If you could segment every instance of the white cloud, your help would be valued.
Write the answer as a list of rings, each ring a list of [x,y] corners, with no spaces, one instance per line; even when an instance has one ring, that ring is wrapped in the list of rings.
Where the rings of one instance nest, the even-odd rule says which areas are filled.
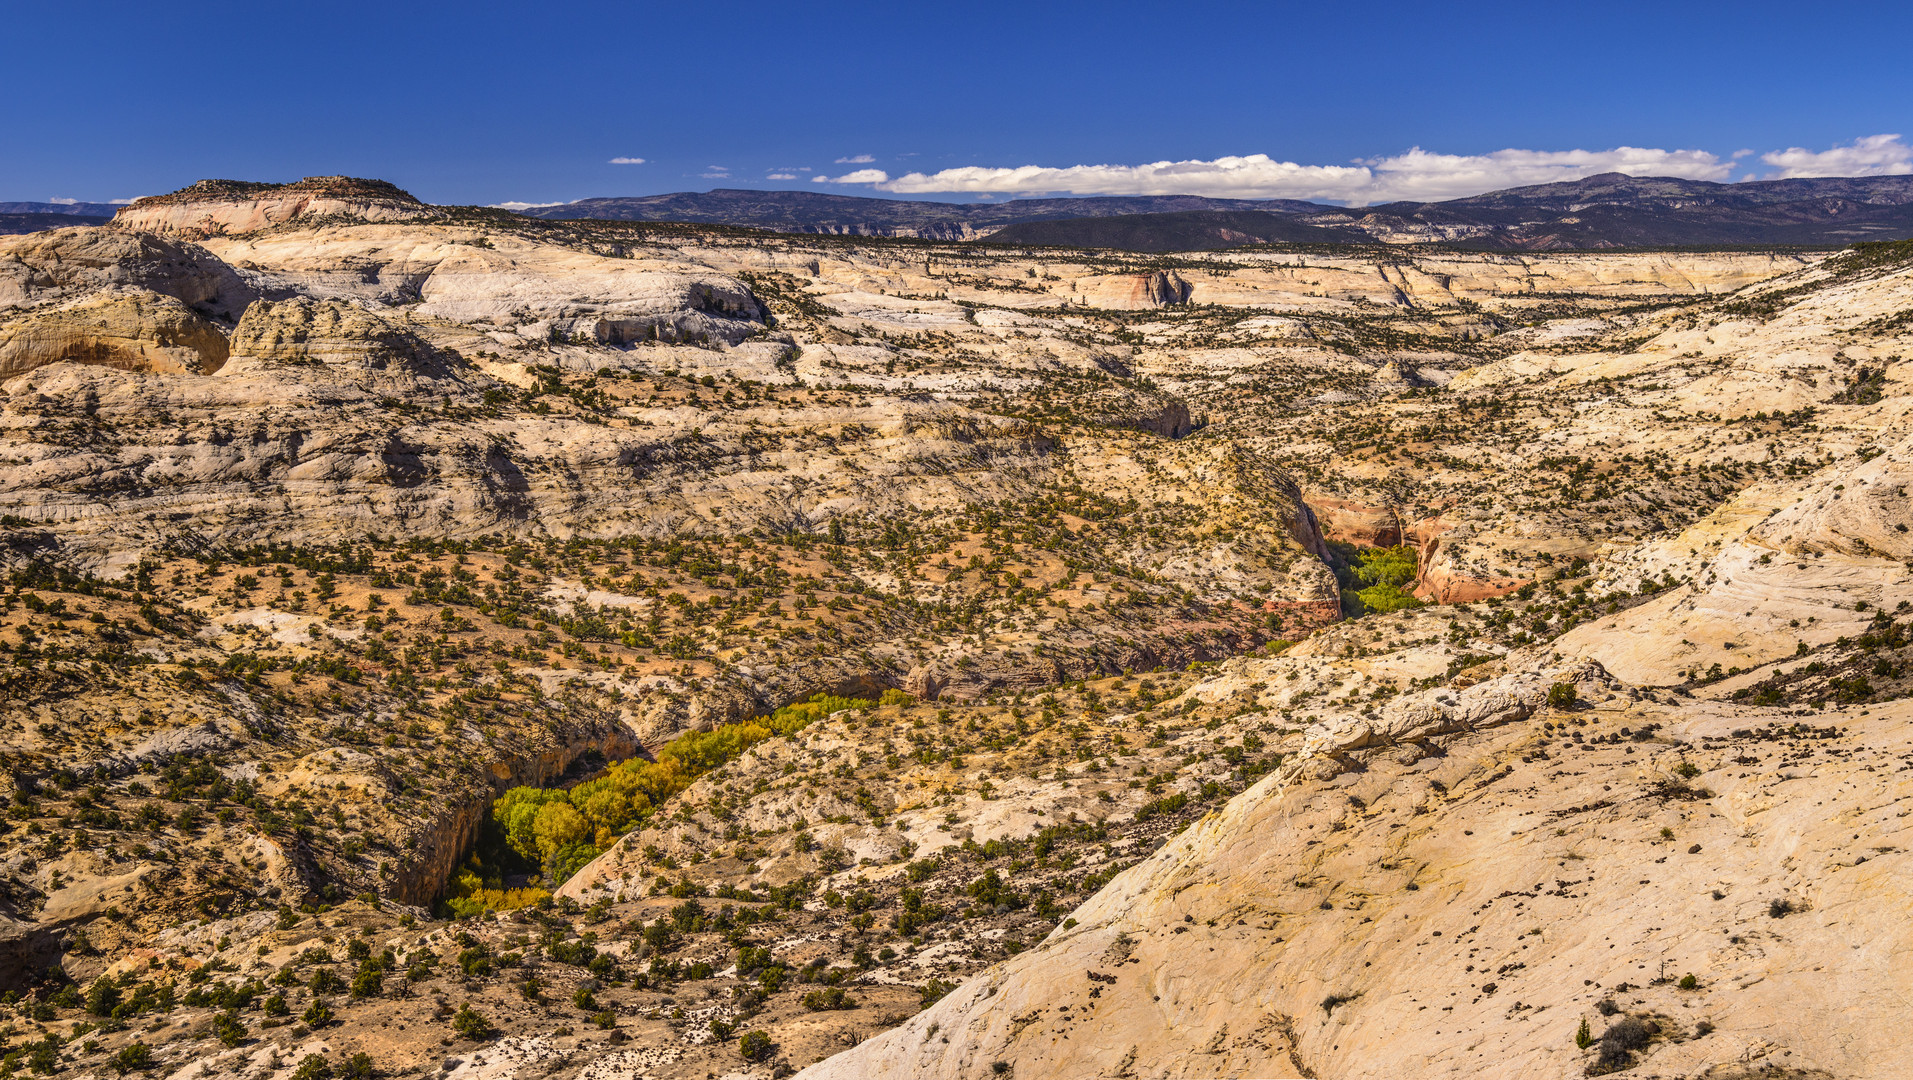
[[[1768,175],[1769,179],[1813,177],[1864,176],[1895,175],[1913,173],[1913,147],[1902,142],[1899,134],[1880,134],[1857,139],[1851,144],[1817,152],[1797,147],[1761,155],[1761,161],[1779,170]]]
[[[609,164],[620,165],[640,165],[646,163],[646,159],[639,157],[614,157],[608,161]]]
[[[51,196],[48,200],[49,203],[55,205],[75,205],[80,201],[76,198]]]
[[[884,171],[875,169],[863,169],[851,172],[839,177],[815,176],[811,178],[814,183],[849,184],[867,184],[876,185],[886,190],[904,190],[892,187],[887,183],[890,178]],[[965,190],[956,188],[926,188],[933,191],[948,190]]]
[[[859,154],[852,156],[842,157],[835,159],[835,163],[840,164],[866,164],[874,162],[875,158],[868,154]]]
[[[1435,199],[1459,197],[1503,188],[1569,181],[1601,173],[1617,172],[1635,176],[1668,176],[1699,180],[1725,181],[1733,167],[1710,152],[1695,150],[1666,150],[1625,146],[1603,151],[1543,151],[1508,149],[1485,155],[1436,155],[1416,148],[1403,155],[1365,162],[1375,168],[1377,194],[1370,198]]]
[[[795,173],[783,172],[773,172],[766,175],[766,179],[771,180],[793,180],[798,178]]]
[[[538,202],[508,201],[495,204],[489,204],[491,208],[506,209],[515,212],[527,209],[561,205],[568,205],[568,201],[546,202]]]
[[[1252,199],[1283,198],[1326,200],[1360,205],[1391,200],[1439,200],[1510,187],[1571,180],[1605,172],[1711,180],[1727,180],[1732,164],[1707,151],[1619,147],[1608,150],[1543,151],[1508,149],[1482,155],[1437,154],[1415,148],[1398,155],[1360,160],[1350,165],[1309,165],[1275,160],[1266,155],[1227,156],[1209,160],[1162,161],[1141,165],[1081,165],[1066,167],[964,167],[892,177],[878,169],[857,170],[842,176],[813,178],[820,183],[867,184],[884,191],[907,194],[952,193],[1031,195],[1058,194],[1184,194]]]

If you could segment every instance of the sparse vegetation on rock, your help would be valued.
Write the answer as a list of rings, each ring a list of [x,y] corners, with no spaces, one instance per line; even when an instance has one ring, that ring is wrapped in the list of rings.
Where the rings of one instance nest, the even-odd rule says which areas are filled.
[[[1899,1037],[1798,990],[1836,952],[1860,980],[1891,981],[1896,947],[1851,951],[1847,937],[1904,891],[1900,730],[1913,681],[1907,435],[1900,427],[1906,262],[1899,251],[1534,255],[1286,249],[1151,256],[609,222],[541,222],[419,204],[395,189],[328,178],[280,189],[216,184],[131,209],[119,226],[0,240],[0,795],[0,1025],[12,1074],[420,1075],[472,1063],[561,1077],[727,1073],[1121,1075],[1196,1053],[1218,1075],[1363,1075],[1377,1045],[1412,1027],[1429,1075],[1558,1066],[1573,1017],[1576,1069],[1707,1068],[1759,1037],[1851,1074],[1900,1053]],[[281,217],[275,199],[331,208]]]

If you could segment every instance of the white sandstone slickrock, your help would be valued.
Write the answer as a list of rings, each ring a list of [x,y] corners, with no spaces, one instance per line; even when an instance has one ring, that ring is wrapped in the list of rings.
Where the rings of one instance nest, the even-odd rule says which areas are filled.
[[[1737,765],[1748,754],[1736,709],[1710,704],[1676,710],[1613,693],[1573,716],[1593,731],[1640,730],[1642,738],[1567,748],[1532,723],[1533,694],[1564,680],[1592,692],[1612,685],[1595,664],[1575,663],[1516,671],[1449,695],[1452,705],[1425,696],[1379,724],[1308,733],[1318,755],[1369,747],[1353,773],[1298,762],[1257,784],[1112,881],[1039,946],[996,965],[900,1026],[800,1072],[804,1078],[979,1078],[1013,1072],[1059,1078],[1264,1076],[1580,1078],[1596,1059],[1573,1042],[1584,1018],[1597,1039],[1608,1023],[1598,1004],[1650,1020],[1656,1034],[1637,1062],[1642,1075],[1894,1077],[1913,1040],[1893,1019],[1913,955],[1907,825],[1893,808],[1913,796],[1913,782],[1891,768],[1913,709],[1903,701],[1866,717],[1848,717],[1836,752],[1811,770]],[[1429,758],[1405,766],[1378,752],[1378,741],[1448,731]],[[1795,913],[1780,920],[1769,909],[1783,899]]]

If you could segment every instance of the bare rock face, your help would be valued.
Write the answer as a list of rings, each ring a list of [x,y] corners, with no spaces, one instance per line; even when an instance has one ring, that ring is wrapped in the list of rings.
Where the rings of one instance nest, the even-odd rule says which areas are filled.
[[[1123,310],[1143,310],[1187,304],[1194,292],[1194,286],[1176,271],[1155,271],[1150,273],[1112,275],[1085,282],[1083,286],[1084,300],[1096,307]]]
[[[391,382],[451,378],[462,365],[454,357],[429,345],[415,334],[372,311],[341,301],[298,298],[284,301],[258,301],[249,307],[232,333],[231,346],[234,354],[272,363],[324,365],[350,377]]]
[[[41,978],[50,967],[57,967],[65,947],[64,935],[61,928],[38,923],[22,922],[0,915],[0,981],[12,986],[26,986]]]
[[[1751,531],[1749,540],[1790,556],[1839,556],[1904,560],[1913,556],[1913,499],[1909,499],[1908,486],[1913,483],[1913,436],[1825,479],[1811,495],[1772,515]]]
[[[1395,513],[1386,507],[1368,505],[1305,489],[1305,496],[1320,525],[1324,538],[1364,546],[1392,546],[1402,543],[1402,524]]]
[[[300,219],[336,217],[364,221],[402,221],[432,216],[433,211],[390,183],[343,177],[312,177],[293,183],[279,185],[205,179],[179,192],[140,199],[118,212],[112,224],[116,228],[191,238],[254,232]]]
[[[258,293],[231,267],[203,248],[171,238],[107,229],[71,228],[0,239],[0,313],[71,301],[108,288],[139,288],[171,297],[194,309],[221,319],[235,319]]]
[[[206,238],[208,250],[259,279],[262,295],[335,299],[405,306],[418,317],[509,331],[525,342],[620,347],[644,343],[735,345],[764,330],[764,309],[736,278],[676,259],[614,257],[506,236],[492,238],[473,228],[367,223],[336,229],[293,229]]]
[[[1180,439],[1192,433],[1199,426],[1186,403],[1158,394],[1132,394],[1085,402],[1086,408],[1098,423],[1112,427],[1127,427],[1172,439]]]
[[[1607,578],[1620,588],[1672,574],[1689,582],[1629,611],[1570,631],[1557,644],[1562,650],[1598,659],[1635,683],[1668,685],[1709,669],[1755,668],[1866,630],[1875,611],[1892,611],[1913,600],[1913,511],[1905,492],[1913,480],[1913,438],[1868,459],[1830,468],[1806,485],[1755,488],[1679,535],[1629,553],[1606,568]]]
[[[1427,387],[1434,384],[1411,363],[1392,358],[1377,369],[1374,379],[1377,386],[1389,391],[1402,391]]]
[[[1415,591],[1417,596],[1436,603],[1467,603],[1506,594],[1524,584],[1524,576],[1512,568],[1477,562],[1480,549],[1457,543],[1457,537],[1449,534],[1456,526],[1442,514],[1433,518],[1416,522],[1408,538],[1416,543],[1420,568]]]
[[[210,374],[223,366],[229,353],[227,340],[217,327],[178,299],[145,290],[115,289],[54,309],[41,309],[24,318],[0,324],[0,380],[52,363],[67,362],[108,367],[130,372]]]
[[[1483,730],[1530,718],[1544,706],[1556,686],[1572,687],[1578,700],[1602,700],[1617,691],[1619,684],[1596,662],[1586,660],[1566,667],[1522,670],[1458,689],[1445,687],[1402,696],[1390,702],[1377,717],[1347,717],[1309,729],[1302,745],[1303,754],[1320,758],[1375,747],[1427,742],[1438,737]]]
[[[1576,1077],[1638,1066],[1658,1076],[1757,1075],[1769,1063],[1785,1066],[1771,1075],[1892,1077],[1913,1042],[1860,987],[1902,984],[1913,942],[1902,914],[1913,904],[1907,877],[1881,853],[1903,850],[1909,829],[1888,807],[1910,795],[1904,774],[1885,771],[1912,711],[1902,702],[1880,716],[1843,716],[1838,741],[1810,768],[1738,765],[1762,751],[1744,718],[1723,707],[1668,710],[1619,697],[1574,715],[1578,727],[1617,738],[1568,750],[1531,722],[1442,739],[1438,757],[1408,761],[1377,751],[1351,776],[1312,757],[1253,787],[1114,880],[1039,946],[986,970],[901,1026],[804,1070],[803,1078],[1054,1076]],[[1549,681],[1572,674],[1538,671],[1515,677]]]

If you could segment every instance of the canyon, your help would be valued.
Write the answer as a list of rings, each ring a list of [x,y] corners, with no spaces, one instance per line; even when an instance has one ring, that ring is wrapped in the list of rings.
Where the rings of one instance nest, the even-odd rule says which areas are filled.
[[[325,176],[283,186],[211,181],[121,208],[111,223],[0,237],[0,742],[9,812],[0,842],[0,955],[9,1069],[101,1077],[138,1058],[164,1076],[290,1077],[307,1060],[445,1077],[1452,1075],[1890,1077],[1909,1050],[1892,1005],[1906,989],[1908,739],[1913,251],[1906,241],[1814,249],[1464,252],[1428,246],[1286,245],[1162,253],[548,217],[426,204],[382,182]],[[516,790],[579,791],[757,724],[620,829],[574,838],[579,864],[489,879],[498,800]]]

